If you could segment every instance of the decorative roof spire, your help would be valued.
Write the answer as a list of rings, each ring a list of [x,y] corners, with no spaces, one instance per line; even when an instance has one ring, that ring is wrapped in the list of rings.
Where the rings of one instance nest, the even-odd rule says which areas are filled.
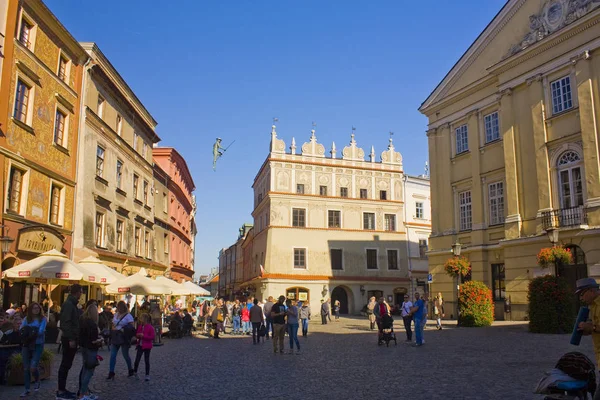
[[[296,154],[296,144],[295,139],[293,136],[290,148],[291,152],[291,154]]]
[[[276,126],[275,123],[279,121],[278,120],[277,118],[273,118],[273,122],[271,134],[270,152],[273,153],[285,153],[285,144],[283,140],[277,138]]]
[[[325,157],[325,147],[317,142],[317,138],[315,132],[316,123],[314,122],[312,123],[313,129],[311,130],[311,134],[309,142],[303,144],[302,149],[302,155],[305,156]]]
[[[354,126],[352,127],[351,140],[349,146],[344,147],[342,154],[342,158],[346,160],[357,161],[364,161],[364,154],[365,156],[364,150],[358,147],[355,138],[355,132],[356,128]]]
[[[381,156],[382,163],[389,164],[402,165],[402,157],[400,153],[395,151],[395,148],[393,142],[393,137],[394,133],[390,130],[389,135],[390,135],[389,140],[389,144],[387,150],[382,153]]]
[[[374,151],[374,146],[372,146],[370,155],[370,159],[371,163],[374,163],[376,159],[375,150]]]
[[[332,148],[330,152],[331,154],[331,158],[336,158],[336,154],[337,152],[335,142],[332,142]]]

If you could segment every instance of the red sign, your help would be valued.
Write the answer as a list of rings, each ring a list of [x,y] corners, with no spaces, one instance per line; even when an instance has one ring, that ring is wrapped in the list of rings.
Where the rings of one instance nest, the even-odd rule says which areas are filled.
[[[106,278],[101,278],[100,282],[101,280],[101,283],[106,283]]]
[[[124,287],[126,288],[118,288],[118,292],[121,293],[127,293],[131,290],[130,289],[129,287]]]
[[[49,281],[45,278],[36,278],[35,281],[35,283],[46,283]]]
[[[58,279],[68,279],[69,277],[69,273],[56,273],[55,276]]]
[[[93,276],[88,276],[88,281],[93,282],[95,282],[95,277]]]
[[[19,271],[18,274],[19,277],[29,277],[30,275],[30,271]]]

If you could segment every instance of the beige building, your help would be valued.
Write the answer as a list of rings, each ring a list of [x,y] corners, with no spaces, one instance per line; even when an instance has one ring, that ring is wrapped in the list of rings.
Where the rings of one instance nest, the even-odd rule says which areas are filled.
[[[297,151],[294,138],[287,153],[284,141],[278,138],[275,126],[272,126],[270,153],[257,175],[253,184],[255,203],[253,214],[254,224],[251,246],[244,242],[244,249],[251,249],[250,265],[256,276],[246,282],[251,292],[261,298],[283,295],[296,300],[308,300],[317,308],[322,299],[340,299],[343,313],[358,313],[367,302],[368,297],[384,295],[392,303],[396,302],[394,294],[403,294],[409,290],[406,235],[404,222],[402,157],[395,149],[391,139],[387,149],[381,153],[380,161],[376,160],[375,150],[371,148],[369,161],[365,161],[365,152],[358,146],[353,132],[349,145],[343,148],[339,157],[334,143],[328,156],[323,145],[318,143],[313,129],[309,140]]]
[[[600,69],[600,2],[568,0],[510,0],[491,22],[421,106],[420,111],[430,119],[427,132],[431,165],[432,229],[429,253],[430,272],[434,275],[433,292],[442,291],[447,301],[455,301],[455,284],[443,273],[443,264],[451,255],[452,243],[461,243],[462,253],[472,261],[472,279],[481,280],[491,287],[497,304],[495,317],[523,320],[528,314],[528,284],[532,277],[554,271],[537,268],[536,255],[540,249],[551,245],[550,238],[557,232],[557,242],[569,247],[576,253],[573,265],[563,266],[557,271],[574,285],[576,279],[587,276],[600,278],[600,184],[598,120],[600,109],[599,73]],[[502,303],[506,299],[512,302],[512,314],[505,314]]]
[[[154,203],[156,196],[153,189],[154,181],[152,154],[152,145],[160,140],[155,131],[156,122],[95,43],[81,43],[92,59],[84,74],[80,150],[78,165],[77,203],[75,219],[74,248],[74,260],[78,261],[90,255],[96,256],[112,267],[127,274],[135,272],[144,266],[149,273],[162,275],[168,266],[154,260]]]

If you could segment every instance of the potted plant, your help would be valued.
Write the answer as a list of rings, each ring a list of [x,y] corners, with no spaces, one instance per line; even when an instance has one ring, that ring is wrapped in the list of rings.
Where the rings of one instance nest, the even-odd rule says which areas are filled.
[[[444,268],[447,274],[452,277],[459,277],[459,276],[463,277],[468,275],[471,270],[471,265],[469,261],[466,257],[460,256],[456,256],[447,260],[445,264],[444,263]]]
[[[557,265],[572,264],[572,254],[570,250],[565,248],[561,246],[554,246],[549,248],[542,248],[537,256],[537,262],[540,267],[545,268],[552,264]]]
[[[24,385],[24,372],[22,355],[20,352],[12,355],[8,361],[7,370],[7,383],[10,385]],[[44,349],[41,356],[38,368],[41,380],[49,378],[51,374],[53,355],[51,351]]]

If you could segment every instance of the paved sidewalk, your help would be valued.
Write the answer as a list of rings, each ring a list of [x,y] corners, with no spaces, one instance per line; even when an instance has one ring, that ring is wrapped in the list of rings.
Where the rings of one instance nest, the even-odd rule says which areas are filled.
[[[126,368],[121,355],[117,362],[117,376],[115,382],[106,382],[109,355],[105,349],[101,354],[105,359],[96,370],[92,383],[101,399],[163,400],[180,399],[302,399],[368,399],[391,398],[418,399],[542,399],[532,394],[533,389],[545,370],[551,369],[562,354],[575,349],[593,357],[591,340],[585,337],[579,349],[569,345],[569,335],[538,335],[528,333],[525,323],[497,323],[491,328],[456,328],[454,323],[445,321],[445,328],[438,332],[431,324],[425,332],[426,345],[417,349],[403,342],[405,333],[400,329],[401,321],[396,321],[398,346],[377,346],[376,333],[368,330],[368,321],[363,318],[342,318],[341,322],[322,325],[316,320],[311,321],[308,338],[301,338],[302,355],[274,355],[271,342],[254,346],[250,337],[225,335],[218,340],[201,337],[165,340],[165,345],[151,350],[151,381],[147,383],[126,377]],[[52,376],[31,399],[53,399],[60,356],[56,356]],[[0,386],[0,399],[17,399],[23,388]],[[69,389],[75,390],[81,361],[78,355],[69,377]],[[286,336],[286,350],[290,346]]]

